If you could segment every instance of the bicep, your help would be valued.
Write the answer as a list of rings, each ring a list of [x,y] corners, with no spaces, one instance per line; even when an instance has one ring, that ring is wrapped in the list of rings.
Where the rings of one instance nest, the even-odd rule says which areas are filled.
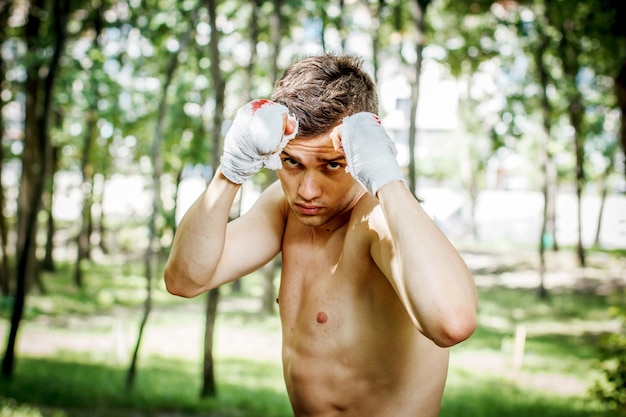
[[[392,263],[395,256],[395,254],[390,232],[379,205],[371,213],[369,217],[369,225],[370,235],[369,247],[371,256],[375,264],[393,285],[394,270],[396,269]]]
[[[248,212],[231,222],[227,225],[224,249],[212,281],[222,284],[244,276],[263,266],[277,255],[281,249],[285,218],[284,200],[282,196],[282,190],[275,184],[267,189]]]

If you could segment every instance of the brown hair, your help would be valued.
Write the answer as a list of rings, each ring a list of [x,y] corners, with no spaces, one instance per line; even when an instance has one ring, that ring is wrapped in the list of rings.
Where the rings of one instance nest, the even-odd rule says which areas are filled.
[[[328,132],[340,123],[344,117],[363,111],[374,113],[378,113],[378,99],[375,85],[372,79],[362,68],[363,60],[355,55],[345,54],[338,55],[328,54],[306,57],[290,65],[276,84],[271,99],[286,106],[289,110],[299,121],[299,137],[313,137]]]

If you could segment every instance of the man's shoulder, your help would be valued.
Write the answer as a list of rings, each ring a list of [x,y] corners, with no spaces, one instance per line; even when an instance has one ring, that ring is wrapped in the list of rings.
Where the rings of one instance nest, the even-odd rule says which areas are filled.
[[[286,199],[280,181],[277,180],[268,186],[261,192],[260,197],[261,198],[278,204],[282,204],[286,203]]]
[[[279,212],[284,218],[288,210],[288,204],[281,186],[278,181],[271,184],[263,189],[250,210],[255,215],[262,215]]]
[[[367,220],[372,218],[372,216],[377,216],[382,215],[382,211],[378,199],[369,193],[365,193],[354,206],[352,214],[352,217],[356,219]]]
[[[362,231],[358,235],[367,239],[371,239],[378,240],[389,237],[389,226],[381,205],[378,199],[370,193],[366,193],[353,208],[352,219],[353,229]]]

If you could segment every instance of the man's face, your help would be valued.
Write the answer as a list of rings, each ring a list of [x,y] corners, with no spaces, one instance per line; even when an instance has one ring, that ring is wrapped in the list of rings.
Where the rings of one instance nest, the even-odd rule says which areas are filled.
[[[319,226],[325,224],[348,209],[366,192],[350,174],[345,172],[346,160],[343,152],[336,150],[328,133],[316,137],[303,139],[296,137],[288,143],[281,154],[282,168],[277,171],[286,197],[296,217],[304,224],[308,226]]]

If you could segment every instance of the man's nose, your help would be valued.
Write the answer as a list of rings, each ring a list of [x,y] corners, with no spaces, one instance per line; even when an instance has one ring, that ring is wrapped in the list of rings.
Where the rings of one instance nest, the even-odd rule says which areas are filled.
[[[301,197],[306,200],[311,200],[316,198],[321,195],[321,186],[320,181],[315,172],[311,171],[305,171],[303,174],[299,185],[298,192]]]

